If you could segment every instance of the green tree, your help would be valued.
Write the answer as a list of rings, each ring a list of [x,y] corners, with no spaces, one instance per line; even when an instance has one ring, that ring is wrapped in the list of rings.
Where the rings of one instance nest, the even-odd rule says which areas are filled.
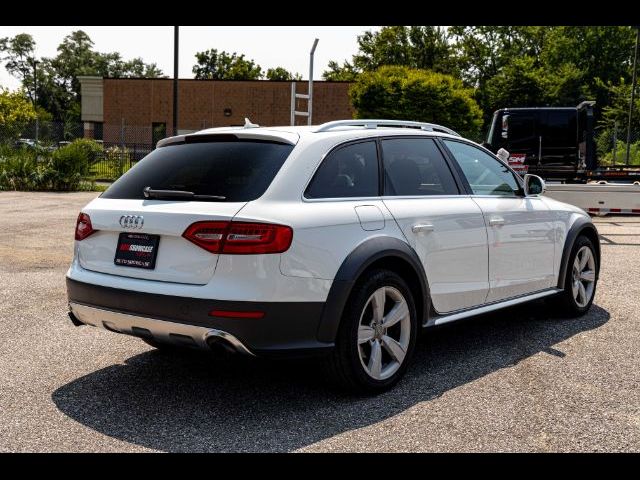
[[[79,103],[80,85],[77,77],[81,75],[90,75],[120,77],[143,76],[152,78],[164,76],[155,63],[147,64],[140,58],[124,61],[118,52],[104,53],[96,51],[92,40],[85,32],[78,30],[66,36],[58,47],[56,56],[51,58],[42,58],[38,61],[37,72],[37,105],[49,111],[56,121],[69,122],[78,122],[80,109]],[[8,72],[20,80],[33,100],[34,80],[35,43],[29,34],[19,34],[12,38],[0,38],[0,52]]]
[[[290,72],[283,67],[277,67],[268,69],[266,75],[266,79],[272,81],[283,81],[302,80],[302,76],[298,73],[294,74]]]
[[[0,53],[5,55],[0,57],[0,61],[5,62],[5,67],[8,73],[21,81],[30,99],[33,100],[33,96],[34,62],[36,61],[35,52],[35,42],[30,34],[22,33],[12,38],[6,37],[0,39]]]
[[[477,136],[482,123],[482,113],[473,97],[473,90],[464,86],[462,81],[451,76],[427,70],[414,69],[398,66],[384,66],[374,71],[362,73],[349,91],[358,118],[379,118],[412,120],[438,123],[470,136]]]
[[[36,118],[36,112],[33,105],[24,92],[19,90],[12,92],[0,87],[0,132],[4,140],[13,140],[19,137],[26,126]]]
[[[399,65],[422,69],[428,69],[444,73],[454,73],[456,69],[451,46],[448,42],[446,33],[442,28],[433,26],[385,26],[376,32],[368,31],[358,37],[359,52],[353,58],[353,65],[361,71],[374,70],[383,65]]]
[[[428,69],[443,73],[457,74],[457,65],[452,45],[448,42],[446,31],[440,27],[430,26],[384,26],[378,31],[367,31],[358,37],[359,52],[353,56],[352,62],[345,61],[341,67],[335,60],[330,62],[328,68],[323,74],[324,80],[354,80],[357,73],[375,70],[384,65],[398,65],[421,69]]]
[[[545,105],[545,92],[541,69],[535,66],[535,61],[532,57],[524,56],[513,60],[501,69],[499,73],[487,80],[483,99],[485,104],[495,106],[501,105],[512,107],[529,107]]]
[[[350,63],[346,61],[341,65],[336,62],[336,61],[331,60],[328,65],[328,69],[323,72],[322,78],[327,81],[346,81],[350,82],[355,81],[358,75],[357,69]]]
[[[576,103],[582,100],[591,99],[596,101],[596,114],[599,118],[603,108],[609,104],[610,98],[609,84],[618,84],[622,80],[629,81],[631,77],[631,68],[635,35],[634,29],[627,26],[563,26],[550,28],[545,45],[540,57],[546,72],[553,72],[570,65],[580,75],[574,92],[571,96]]]
[[[461,77],[468,84],[475,87],[482,88],[484,83],[496,75],[513,60],[526,55],[536,59],[533,66],[538,67],[537,59],[543,48],[549,27],[521,26],[453,26],[449,28],[449,36],[453,41],[458,63],[461,70]]]
[[[622,79],[617,85],[610,82],[606,84],[603,83],[599,86],[609,92],[610,103],[602,109],[602,115],[598,123],[599,128],[596,137],[596,142],[598,153],[603,164],[620,163],[626,163],[626,141],[629,128],[628,119],[631,94],[631,84]],[[630,155],[630,165],[640,165],[640,99],[636,95],[632,111]],[[613,139],[617,138],[616,154],[614,159],[613,150]]]
[[[231,54],[224,51],[218,52],[216,48],[196,53],[197,64],[193,66],[192,71],[197,79],[232,80],[256,80],[264,77],[261,67],[252,60],[245,59],[244,54],[238,56],[235,52]]]

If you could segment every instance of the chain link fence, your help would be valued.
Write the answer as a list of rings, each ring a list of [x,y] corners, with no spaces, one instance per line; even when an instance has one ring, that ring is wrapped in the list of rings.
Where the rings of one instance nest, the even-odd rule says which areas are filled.
[[[34,122],[18,130],[5,125],[0,125],[0,146],[6,149],[32,149],[40,151],[44,154],[55,151],[79,138],[87,138],[94,139],[102,146],[101,151],[90,167],[91,179],[99,181],[111,181],[115,180],[155,148],[156,142],[166,136],[166,129],[163,124],[152,127],[130,125],[90,124],[90,129],[85,130],[85,125],[81,123],[41,122],[37,124]]]
[[[626,123],[623,125],[617,122],[608,125],[604,125],[597,128],[594,135],[598,160],[600,166],[623,166],[627,165],[636,166],[640,166],[640,126],[632,126],[631,130],[630,140],[627,144],[627,139],[628,131]]]

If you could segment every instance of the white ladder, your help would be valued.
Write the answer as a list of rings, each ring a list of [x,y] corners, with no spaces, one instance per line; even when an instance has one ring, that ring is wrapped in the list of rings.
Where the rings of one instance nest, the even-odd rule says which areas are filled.
[[[293,127],[296,123],[296,117],[307,117],[307,124],[312,125],[312,110],[313,88],[313,73],[314,53],[319,40],[317,37],[314,41],[310,54],[310,66],[309,70],[308,93],[306,94],[301,94],[296,92],[296,81],[291,82],[291,107],[290,122]],[[302,99],[307,100],[307,111],[300,111],[296,110],[296,99]]]
[[[307,117],[307,124],[311,126],[312,110],[312,79],[309,82],[309,93],[307,94],[296,93],[296,81],[291,82],[291,113],[290,122],[292,126],[296,126],[296,117]],[[307,111],[300,111],[296,110],[296,99],[307,99]]]

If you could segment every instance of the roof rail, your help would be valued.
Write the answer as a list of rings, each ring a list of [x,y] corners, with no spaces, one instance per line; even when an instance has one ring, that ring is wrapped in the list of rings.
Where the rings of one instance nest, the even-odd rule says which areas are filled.
[[[315,132],[324,132],[329,131],[335,128],[352,126],[355,127],[363,127],[369,129],[375,129],[381,127],[388,127],[411,128],[420,129],[426,131],[433,131],[445,133],[457,136],[461,136],[458,133],[446,127],[436,124],[420,122],[399,120],[369,119],[363,119],[359,120],[338,120],[325,123],[318,126]]]

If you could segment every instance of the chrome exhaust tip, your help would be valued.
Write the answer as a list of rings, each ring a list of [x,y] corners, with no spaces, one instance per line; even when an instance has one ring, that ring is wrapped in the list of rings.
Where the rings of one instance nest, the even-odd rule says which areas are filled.
[[[254,356],[254,354],[239,340],[234,336],[224,331],[215,329],[211,329],[205,334],[204,339],[205,343],[212,349],[222,348],[228,352],[246,354],[244,355]]]
[[[70,312],[69,310],[68,315],[73,325],[77,327],[84,325],[86,325],[84,323],[79,320],[75,314],[71,311]]]

